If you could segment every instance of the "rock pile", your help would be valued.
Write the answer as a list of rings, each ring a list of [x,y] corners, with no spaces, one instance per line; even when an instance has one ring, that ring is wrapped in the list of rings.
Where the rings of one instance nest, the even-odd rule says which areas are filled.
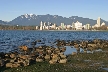
[[[64,48],[54,48],[47,46],[41,46],[33,48],[32,49],[27,47],[28,46],[20,46],[19,49],[20,52],[19,53],[17,52],[7,53],[3,54],[5,53],[1,54],[4,56],[1,58],[0,59],[0,66],[4,66],[5,65],[7,67],[13,68],[14,67],[27,66],[31,64],[33,62],[42,62],[47,61],[51,64],[60,63],[66,63],[67,62],[66,55],[64,55],[64,53],[66,50],[65,46]]]
[[[95,39],[93,40],[87,40],[83,41],[85,40],[80,41],[76,40],[72,41],[58,40],[55,42],[57,47],[57,48],[52,47],[54,46],[48,46],[44,45],[36,47],[35,46],[37,42],[41,42],[41,40],[40,40],[33,42],[32,43],[33,47],[32,48],[28,48],[28,47],[24,45],[19,47],[18,52],[14,51],[16,52],[5,53],[1,52],[0,55],[0,67],[4,66],[7,67],[13,68],[14,67],[27,66],[33,63],[34,62],[42,62],[46,61],[50,63],[51,64],[62,63],[66,63],[67,61],[67,57],[68,56],[64,55],[65,50],[66,52],[66,47],[64,46],[74,46],[75,49],[76,47],[77,52],[73,52],[72,55],[75,55],[80,52],[80,48],[82,48],[83,49],[85,53],[89,50],[92,51],[98,49],[108,48],[108,41],[106,40]]]

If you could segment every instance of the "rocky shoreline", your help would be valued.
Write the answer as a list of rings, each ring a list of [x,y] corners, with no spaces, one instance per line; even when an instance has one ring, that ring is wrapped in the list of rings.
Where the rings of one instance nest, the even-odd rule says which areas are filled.
[[[87,51],[94,51],[99,49],[103,49],[102,50],[101,54],[106,54],[107,52],[108,44],[108,40],[95,39],[93,40],[74,40],[72,41],[68,40],[70,41],[60,40],[56,40],[53,44],[57,45],[56,46],[56,48],[53,46],[48,46],[44,45],[36,47],[35,47],[38,42],[41,42],[41,40],[37,40],[33,42],[31,42],[32,47],[30,48],[25,45],[19,46],[20,47],[16,50],[18,51],[7,53],[1,52],[0,55],[0,66],[4,68],[14,68],[27,67],[32,65],[35,64],[42,62],[42,63],[46,62],[51,65],[54,64],[52,65],[59,64],[67,64],[71,63],[70,60],[71,59],[78,58],[76,57],[81,55],[82,56],[84,55],[86,58],[88,54]],[[78,52],[73,52],[69,55],[65,55],[64,52],[66,51],[66,47],[64,46],[73,46],[77,51]],[[84,49],[83,50],[83,53],[80,52],[80,48]],[[83,60],[83,61],[88,62],[92,62],[89,60]],[[99,58],[98,56],[97,60]],[[81,60],[82,62],[82,58]],[[74,62],[73,64],[75,64]],[[95,55],[95,52],[94,53]]]

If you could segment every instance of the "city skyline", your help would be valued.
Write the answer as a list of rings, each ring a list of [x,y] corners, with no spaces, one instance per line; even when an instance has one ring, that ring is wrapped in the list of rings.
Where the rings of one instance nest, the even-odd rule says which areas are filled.
[[[61,23],[60,27],[59,25],[58,27],[55,23],[51,23],[49,22],[47,23],[42,21],[40,22],[40,26],[36,26],[36,30],[89,30],[93,29],[91,30],[98,28],[105,27],[103,28],[107,27],[108,30],[108,28],[103,21],[102,25],[100,22],[101,22],[101,18],[99,17],[98,16],[97,23],[96,24],[92,26],[89,24],[85,24],[84,26],[81,22],[77,21],[74,23],[74,22],[70,25],[71,24],[65,25],[65,23]]]
[[[98,16],[99,17],[100,17],[105,20],[108,21],[108,20],[107,16],[106,16],[108,12],[107,7],[108,6],[107,3],[108,1],[106,0],[92,0],[88,1],[84,0],[78,1],[80,0],[67,0],[69,1],[63,0],[65,1],[61,0],[44,0],[46,1],[40,0],[35,0],[37,1],[33,0],[32,1],[28,0],[24,1],[24,0],[23,1],[15,0],[16,1],[12,0],[9,1],[5,0],[1,0],[0,5],[1,5],[0,8],[2,10],[0,14],[0,20],[6,21],[10,21],[19,16],[28,13],[26,14],[32,13],[38,15],[46,15],[44,14],[59,15],[64,17],[77,16],[87,18],[93,19],[96,20]]]

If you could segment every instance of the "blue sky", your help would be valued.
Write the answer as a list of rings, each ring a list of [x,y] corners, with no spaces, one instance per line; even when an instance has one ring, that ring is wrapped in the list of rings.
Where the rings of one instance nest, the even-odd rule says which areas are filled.
[[[59,15],[65,17],[75,16],[84,17],[90,18],[93,19],[97,19],[97,17],[100,17],[105,20],[108,21],[108,0],[0,0],[0,20],[6,21],[10,21],[19,16],[27,13],[29,14],[32,13],[38,15],[46,15],[44,14]]]

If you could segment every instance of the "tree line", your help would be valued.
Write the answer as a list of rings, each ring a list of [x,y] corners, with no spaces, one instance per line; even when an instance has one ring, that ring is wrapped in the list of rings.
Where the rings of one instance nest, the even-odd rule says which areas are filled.
[[[14,26],[8,25],[0,25],[0,30],[36,30],[36,26],[18,26],[12,25]]]

